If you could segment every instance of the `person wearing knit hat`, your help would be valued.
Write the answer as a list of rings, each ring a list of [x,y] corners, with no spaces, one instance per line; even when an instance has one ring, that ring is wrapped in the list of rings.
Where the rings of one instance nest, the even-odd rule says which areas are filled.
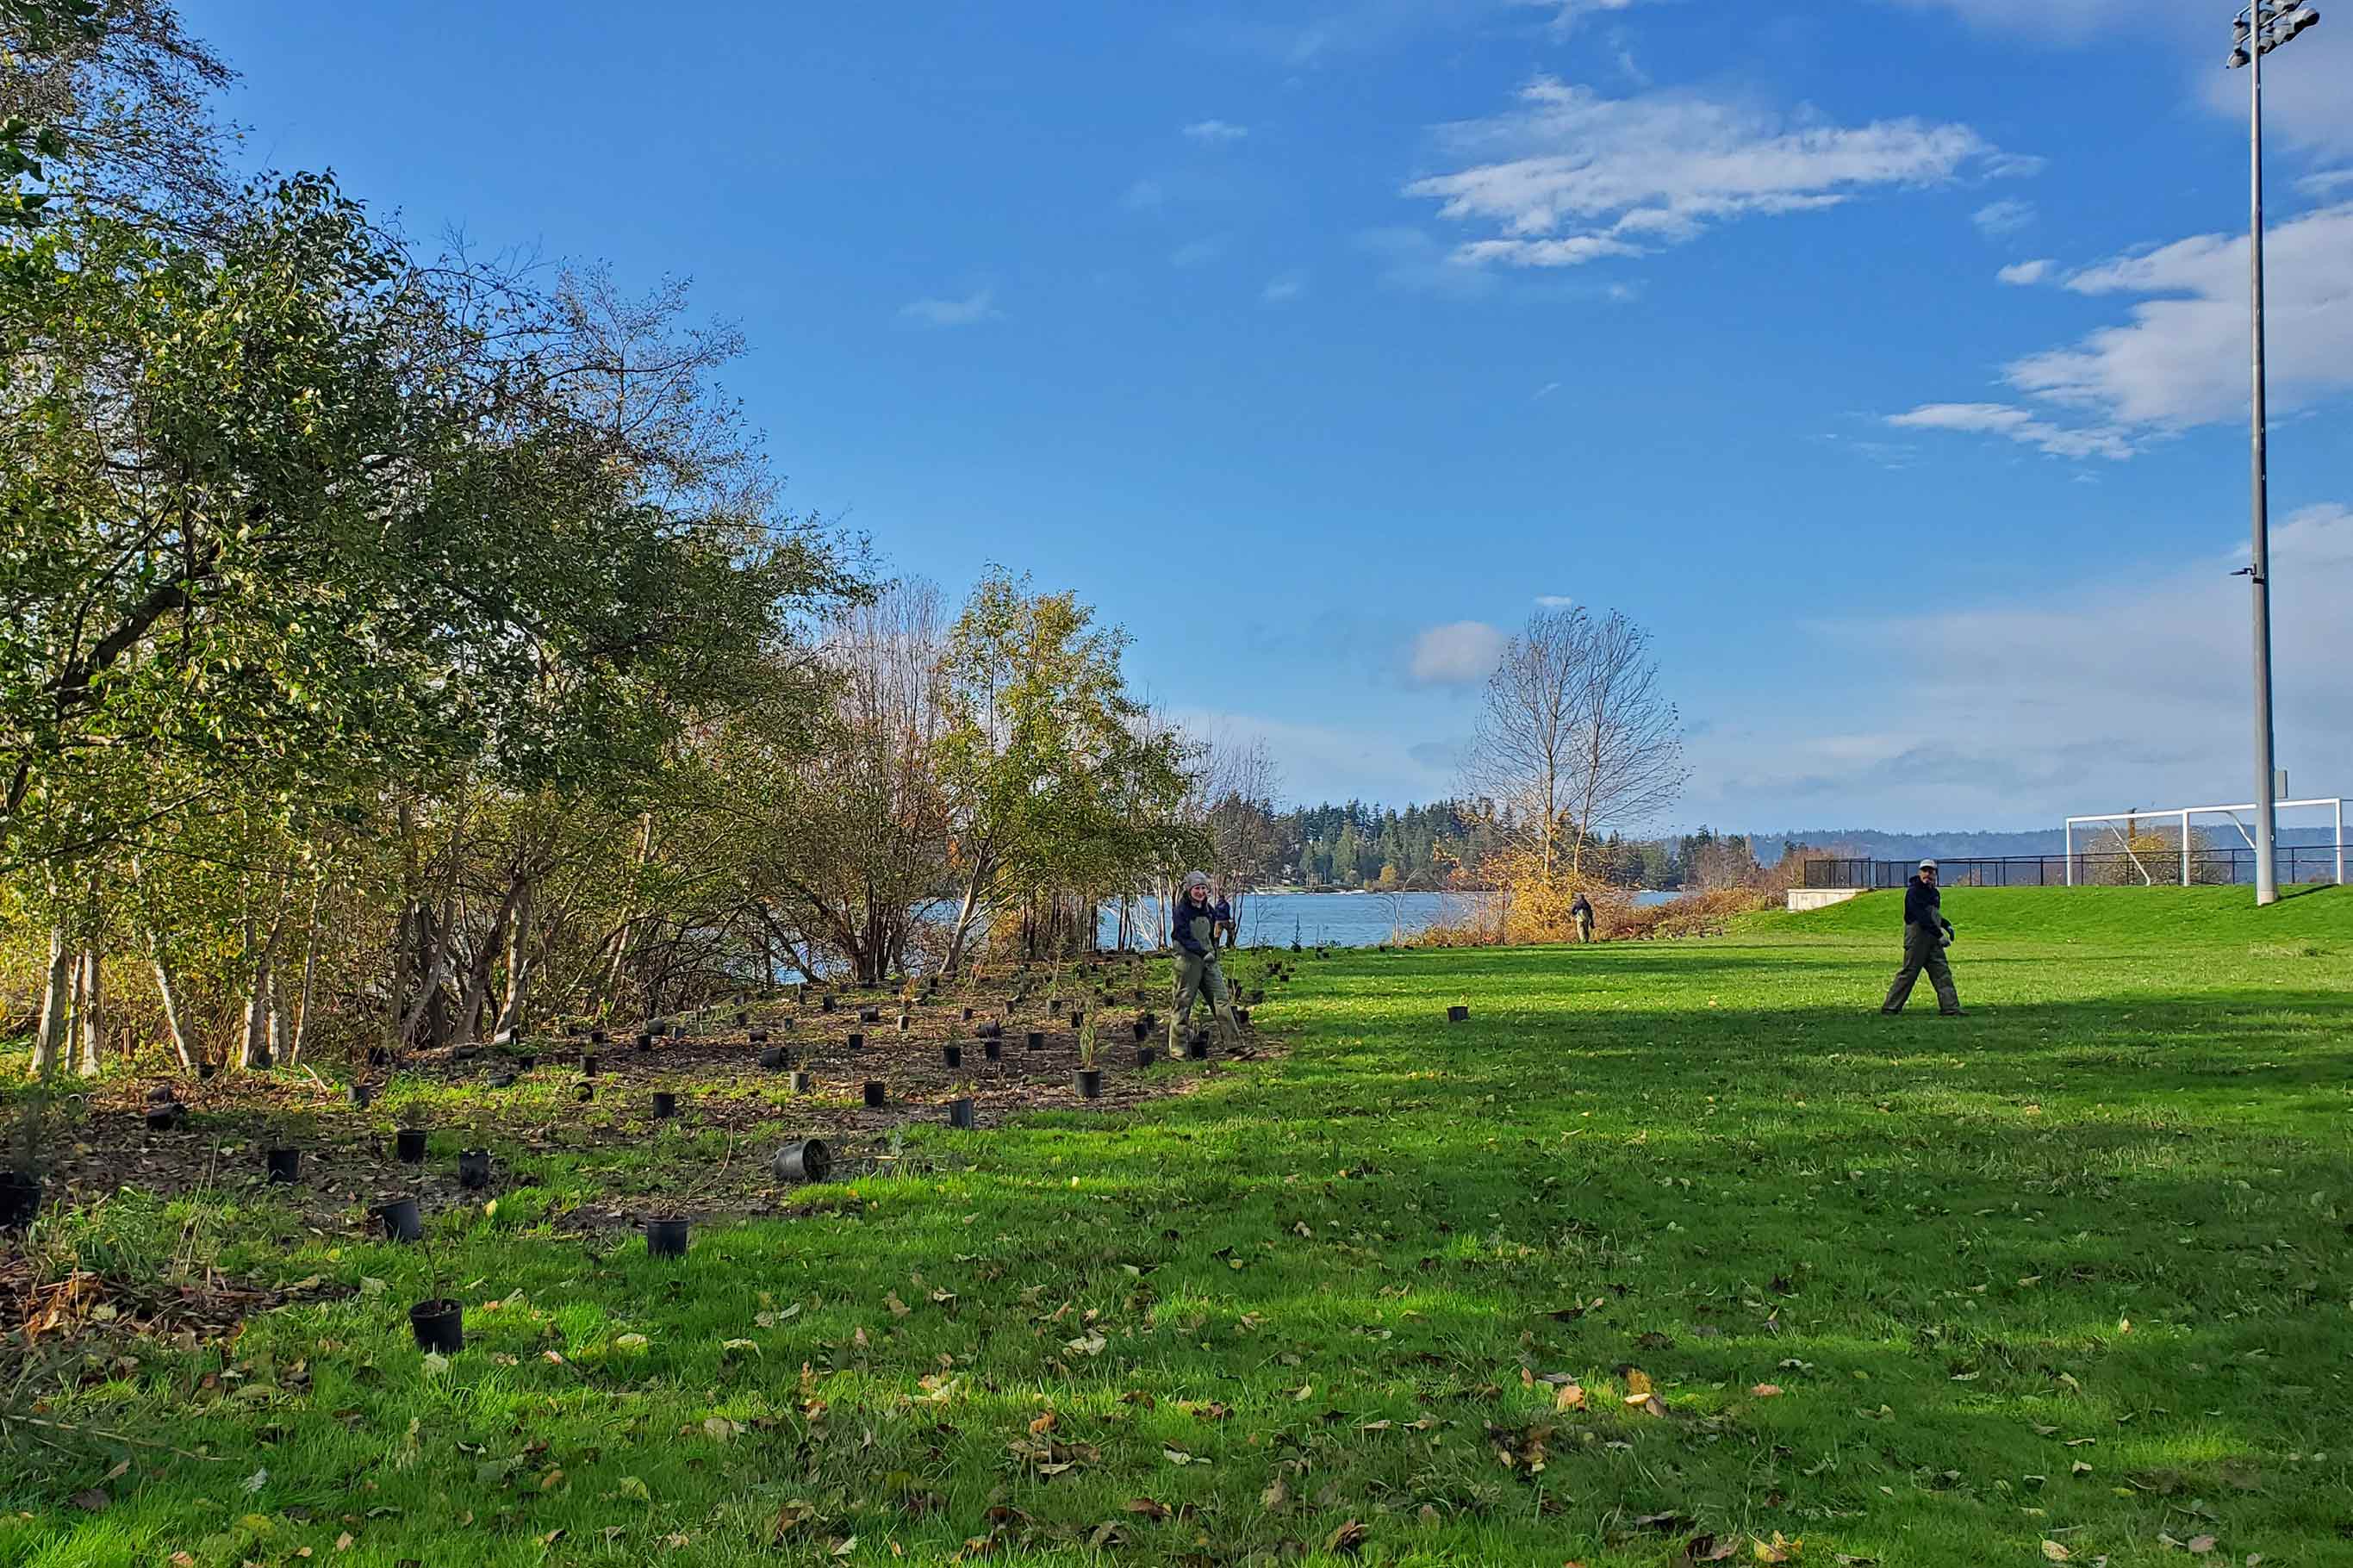
[[[1882,1013],[1891,1016],[1902,1012],[1922,971],[1926,969],[1937,997],[1941,1015],[1956,1017],[1963,1013],[1945,950],[1952,939],[1953,928],[1942,916],[1936,861],[1924,858],[1906,886],[1905,902],[1904,962],[1883,1003]]]
[[[1209,899],[1209,880],[1206,874],[1196,870],[1187,876],[1173,923],[1175,989],[1169,1036],[1172,1055],[1186,1036],[1195,1001],[1204,995],[1229,1046],[1238,1038],[1239,1029],[1231,1012],[1227,984],[1218,956],[1217,913]]]

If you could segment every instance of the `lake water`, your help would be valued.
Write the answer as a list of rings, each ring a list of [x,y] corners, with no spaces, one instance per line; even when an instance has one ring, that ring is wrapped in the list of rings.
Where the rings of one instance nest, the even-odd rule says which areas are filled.
[[[1295,939],[1302,946],[1369,947],[1413,936],[1435,923],[1469,921],[1488,905],[1493,894],[1408,892],[1404,893],[1265,893],[1248,896],[1238,916],[1242,944],[1288,948]],[[1117,910],[1114,903],[1104,906],[1100,940],[1107,948],[1117,942]],[[1152,900],[1138,900],[1138,925],[1147,942],[1155,930]],[[1646,892],[1637,896],[1645,903],[1670,901],[1679,894]]]

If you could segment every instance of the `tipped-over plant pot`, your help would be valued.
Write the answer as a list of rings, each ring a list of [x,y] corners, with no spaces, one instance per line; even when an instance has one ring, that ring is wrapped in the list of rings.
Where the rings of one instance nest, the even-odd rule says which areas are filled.
[[[460,1150],[458,1163],[458,1179],[460,1186],[469,1190],[479,1190],[489,1185],[491,1174],[491,1155],[488,1149]]]
[[[591,1029],[588,1035],[588,1038],[591,1044],[601,1045],[608,1043],[608,1032],[602,1028]]]
[[[1449,1024],[1460,1024],[1469,1021],[1470,1010],[1467,1005],[1456,1005],[1448,1006],[1446,1017]]]
[[[871,1025],[880,1022],[880,1009],[873,1006],[860,1006],[856,1016],[860,1024]]]
[[[574,1094],[575,1100],[581,1103],[591,1103],[595,1098],[595,1086],[589,1082],[584,1081],[575,1086]]]
[[[786,1144],[772,1159],[772,1170],[780,1181],[819,1183],[826,1180],[830,1169],[831,1156],[827,1145],[818,1139],[807,1139]]]
[[[948,1109],[948,1123],[951,1128],[971,1131],[976,1126],[974,1100],[968,1098],[960,1098],[950,1101]]]
[[[789,1066],[789,1052],[782,1047],[772,1047],[760,1051],[755,1058],[758,1066],[764,1069],[773,1071],[783,1070]]]
[[[1043,1031],[1032,1030],[1025,1033],[1025,1048],[1033,1051],[1042,1049],[1046,1043],[1046,1036]]]
[[[427,1155],[427,1131],[422,1129],[405,1128],[396,1131],[396,1156],[401,1163],[412,1164],[421,1163]]]
[[[146,1126],[150,1131],[171,1131],[179,1128],[187,1115],[185,1107],[175,1100],[165,1103],[149,1106],[146,1111]]]
[[[272,1148],[265,1151],[267,1178],[269,1183],[280,1184],[291,1184],[298,1181],[300,1173],[301,1150],[292,1148]]]
[[[406,1196],[376,1205],[373,1212],[381,1224],[387,1240],[402,1243],[414,1243],[421,1238],[421,1218],[417,1200],[412,1196]]]
[[[941,1047],[943,1061],[947,1068],[953,1069],[962,1066],[962,1050],[960,1045],[951,1043]]]
[[[869,1080],[863,1084],[863,1105],[869,1109],[881,1109],[887,1104],[887,1086],[883,1081]]]
[[[1084,1099],[1092,1100],[1099,1098],[1101,1093],[1102,1073],[1100,1068],[1080,1068],[1075,1071],[1074,1085],[1077,1092]]]
[[[512,1087],[517,1080],[515,1074],[511,1072],[491,1074],[485,1080],[486,1087],[492,1089],[504,1089]]]
[[[420,1351],[447,1354],[457,1353],[463,1349],[462,1306],[457,1300],[437,1299],[418,1302],[411,1310],[412,1333]]]
[[[765,1045],[770,1040],[770,1032],[765,1029],[755,1029],[749,1032],[747,1038],[751,1045]]]
[[[652,1114],[655,1119],[672,1119],[677,1113],[677,1098],[674,1091],[658,1091],[652,1092],[651,1104]]]
[[[0,1174],[0,1231],[27,1226],[39,1211],[44,1186],[39,1177],[29,1173],[10,1172]]]
[[[807,1070],[796,1070],[790,1073],[788,1079],[788,1087],[791,1092],[797,1094],[806,1094],[813,1091],[814,1086],[813,1075]]]
[[[647,1219],[644,1229],[649,1257],[668,1258],[683,1258],[688,1250],[690,1221],[680,1217],[655,1217]]]

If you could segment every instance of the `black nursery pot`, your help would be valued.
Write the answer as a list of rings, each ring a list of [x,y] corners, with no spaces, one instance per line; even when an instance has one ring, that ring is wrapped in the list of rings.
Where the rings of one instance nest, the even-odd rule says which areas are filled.
[[[746,1012],[739,1011],[734,1016],[734,1026],[741,1027],[749,1024],[749,1017]]]
[[[976,1127],[974,1100],[969,1098],[960,1098],[950,1102],[948,1109],[948,1123],[953,1129],[972,1130]]]
[[[471,1190],[479,1190],[488,1185],[491,1179],[491,1152],[486,1149],[460,1151],[458,1163],[458,1177],[460,1186]]]
[[[0,1231],[28,1226],[40,1208],[44,1185],[38,1177],[26,1173],[13,1172],[0,1175]]]
[[[759,1052],[755,1059],[762,1068],[772,1071],[781,1070],[788,1067],[789,1054],[784,1047],[769,1047]]]
[[[846,1038],[845,1047],[847,1050],[853,1052],[862,1051],[865,1047],[865,1035],[861,1032],[852,1032]]]
[[[785,1145],[772,1160],[772,1170],[780,1181],[818,1183],[826,1179],[830,1168],[830,1152],[826,1144],[817,1139],[806,1139]]]
[[[396,1156],[402,1163],[412,1164],[421,1163],[426,1157],[427,1136],[426,1129],[399,1129],[396,1133]]]
[[[982,1041],[985,1059],[994,1062],[1002,1059],[1002,1044],[1000,1039],[992,1035]]]
[[[869,1080],[863,1084],[863,1102],[865,1107],[871,1109],[880,1109],[885,1106],[887,1099],[887,1085],[880,1080]]]
[[[1138,1018],[1133,1022],[1131,1027],[1134,1039],[1140,1044],[1150,1036],[1152,1026],[1149,1020],[1143,1018]]]
[[[968,1005],[961,1008],[961,1021],[971,1021],[975,1016],[975,1009]]]
[[[273,1184],[292,1184],[299,1179],[301,1150],[292,1148],[274,1148],[265,1151],[268,1181]]]
[[[1139,1068],[1149,1068],[1156,1059],[1156,1049],[1150,1046],[1139,1045],[1134,1050],[1134,1065]]]
[[[828,1012],[834,1010],[836,1004],[836,999],[834,995],[828,994],[819,998],[819,1010]]]
[[[862,1024],[871,1025],[880,1022],[880,1009],[875,1007],[866,1006],[859,1009],[858,1021]]]
[[[1198,1060],[1208,1059],[1209,1053],[1207,1036],[1197,1034],[1187,1040],[1186,1047],[1186,1055],[1188,1059]]]
[[[371,1105],[373,1099],[373,1089],[366,1084],[355,1083],[349,1086],[348,1092],[349,1103],[355,1108],[364,1109]]]
[[[539,1058],[534,1054],[523,1054],[515,1059],[516,1069],[522,1072],[528,1072],[535,1069]]]
[[[657,1119],[667,1119],[674,1117],[677,1111],[677,1098],[673,1091],[655,1091],[651,1098],[653,1117]]]
[[[637,1036],[634,1042],[636,1048],[641,1052],[651,1050],[654,1041],[653,1034],[644,1031]]]
[[[462,1306],[458,1300],[442,1299],[421,1301],[413,1307],[410,1314],[413,1336],[419,1349],[425,1352],[453,1355],[463,1349]]]
[[[421,1239],[421,1219],[417,1200],[413,1197],[403,1197],[377,1205],[373,1211],[382,1226],[387,1240],[403,1243],[413,1243]]]
[[[368,1066],[380,1067],[389,1065],[390,1054],[388,1048],[381,1047],[371,1047],[366,1053],[365,1059]],[[207,1070],[213,1064],[200,1064],[199,1072],[201,1077],[208,1078],[212,1075]]]
[[[210,1081],[218,1072],[218,1065],[211,1062],[199,1063],[196,1070],[199,1081]],[[371,1061],[373,1065],[384,1065],[384,1061],[379,1059],[388,1060],[388,1057],[379,1048],[371,1052]]]
[[[1467,1022],[1470,1015],[1468,1005],[1449,1005],[1447,1012],[1447,1023],[1457,1024]]]
[[[588,1038],[591,1044],[601,1045],[608,1042],[608,1034],[607,1030],[600,1028],[589,1031]]]
[[[575,1086],[574,1092],[575,1100],[582,1103],[593,1102],[596,1091],[593,1084],[585,1081]]]
[[[912,1027],[912,1020],[909,1015],[902,1013],[897,1016],[896,1023],[898,1031],[902,1034],[910,1032]]]
[[[1081,1068],[1076,1071],[1074,1078],[1074,1086],[1078,1093],[1084,1099],[1092,1100],[1100,1097],[1102,1076],[1101,1070],[1096,1068]]]
[[[146,1125],[150,1131],[169,1131],[178,1129],[186,1114],[185,1106],[174,1101],[150,1107],[146,1113]]]
[[[814,1086],[813,1074],[805,1070],[796,1070],[789,1075],[788,1087],[791,1091],[797,1094],[804,1094],[812,1092]]]
[[[1071,1027],[1075,1030],[1082,1026],[1084,1016],[1084,1009],[1074,1009],[1070,1012],[1069,1018]]]
[[[688,1249],[690,1222],[682,1217],[649,1218],[644,1227],[649,1257],[670,1258],[684,1257]]]
[[[1234,1016],[1238,1026],[1247,1029],[1250,1026],[1250,1011],[1247,1007],[1235,1009]]]
[[[1046,1040],[1045,1032],[1033,1030],[1026,1032],[1025,1047],[1032,1051],[1043,1049]]]
[[[597,1076],[599,1058],[594,1054],[584,1054],[581,1058],[580,1065],[583,1077],[591,1078]]]
[[[770,1037],[769,1030],[762,1029],[751,1030],[748,1036],[748,1043],[754,1045],[764,1045],[767,1043]]]
[[[962,1053],[960,1046],[954,1044],[942,1046],[942,1055],[944,1065],[951,1069],[958,1068],[962,1065]]]

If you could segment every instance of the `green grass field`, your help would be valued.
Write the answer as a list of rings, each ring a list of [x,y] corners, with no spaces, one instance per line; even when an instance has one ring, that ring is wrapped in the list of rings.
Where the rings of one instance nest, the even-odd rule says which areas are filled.
[[[265,1286],[317,1279],[355,1292],[255,1315],[232,1343],[86,1336],[19,1393],[0,1475],[0,1563],[73,1565],[1057,1563],[2353,1563],[2353,896],[2313,891],[2258,915],[2244,889],[1948,892],[1966,1019],[1938,1019],[1925,984],[1902,1019],[1873,1013],[1898,955],[1893,894],[1694,942],[1335,956],[1268,1002],[1260,1021],[1289,1053],[1219,1070],[1187,1094],[1117,1110],[1041,1113],[990,1132],[914,1132],[909,1174],[807,1190],[790,1215],[699,1233],[683,1263],[651,1262],[633,1230],[582,1237],[544,1222],[580,1195],[688,1180],[708,1138],[540,1162],[541,1186],[436,1218],[430,1256],[302,1222],[240,1173],[195,1197],[121,1197],[45,1224],[38,1256],[119,1274],[207,1265]],[[468,1348],[436,1366],[409,1343],[405,1306],[431,1293],[436,1259],[468,1308]]]

